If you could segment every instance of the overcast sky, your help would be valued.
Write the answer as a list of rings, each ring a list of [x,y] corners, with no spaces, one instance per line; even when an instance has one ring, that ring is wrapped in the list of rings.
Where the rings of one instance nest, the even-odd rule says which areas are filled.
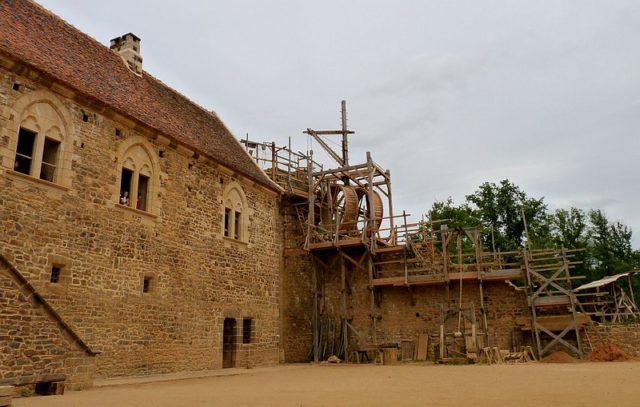
[[[612,220],[622,220],[640,235],[640,63],[640,1],[314,1],[135,1],[39,0],[42,4],[105,45],[112,38],[131,31],[140,37],[145,70],[207,108],[216,111],[236,136],[285,144],[290,136],[296,149],[308,148],[302,129],[340,128],[340,100],[347,99],[349,127],[357,132],[351,140],[351,162],[365,162],[365,152],[370,150],[375,161],[391,170],[396,210],[405,209],[416,217],[428,210],[434,200],[452,198],[459,203],[483,182],[508,178],[534,197],[544,197],[551,209],[560,207],[603,208]],[[634,236],[634,246],[640,246],[640,236]]]

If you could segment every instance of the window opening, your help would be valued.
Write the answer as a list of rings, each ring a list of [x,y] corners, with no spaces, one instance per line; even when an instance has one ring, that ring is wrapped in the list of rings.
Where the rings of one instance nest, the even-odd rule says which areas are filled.
[[[13,90],[16,91],[20,90],[20,84],[16,82],[16,83],[13,84]]]
[[[136,202],[136,209],[143,210],[147,211],[147,197],[148,193],[149,177],[143,175],[139,175],[138,180],[138,194]]]
[[[224,236],[230,237],[230,234],[231,208],[225,208],[224,219]]]
[[[21,173],[30,175],[33,158],[33,151],[36,135],[36,133],[30,131],[22,128],[20,128],[18,138],[14,170]]]
[[[246,319],[243,319],[243,344],[250,344],[251,342],[252,330],[252,319],[248,318],[244,318]]]
[[[40,179],[53,182],[55,174],[57,160],[60,142],[49,138],[45,138],[43,153],[42,164],[40,174]]]
[[[123,167],[122,171],[120,193],[120,198],[119,203],[123,205],[129,206],[131,201],[130,192],[132,187],[131,183],[133,176],[133,171]]]
[[[53,283],[57,283],[60,281],[61,267],[57,266],[53,266],[51,269],[50,282]]]
[[[149,293],[151,288],[151,277],[145,276],[143,282],[143,293]]]
[[[234,238],[236,239],[240,239],[241,215],[241,213],[235,210],[234,215]]]

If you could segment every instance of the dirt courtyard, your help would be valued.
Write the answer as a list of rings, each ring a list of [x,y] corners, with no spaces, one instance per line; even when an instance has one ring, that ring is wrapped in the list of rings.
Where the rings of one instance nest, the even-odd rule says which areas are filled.
[[[114,406],[122,407],[133,406],[325,406],[387,406],[391,405],[412,406],[457,406],[465,404],[471,406],[640,406],[640,362],[612,362],[603,363],[546,364],[447,366],[439,366],[431,364],[411,364],[396,366],[356,365],[287,365],[249,370],[231,369],[218,376],[212,377],[101,387],[86,391],[68,392],[62,396],[35,397],[14,399],[14,407],[37,406],[91,407]]]

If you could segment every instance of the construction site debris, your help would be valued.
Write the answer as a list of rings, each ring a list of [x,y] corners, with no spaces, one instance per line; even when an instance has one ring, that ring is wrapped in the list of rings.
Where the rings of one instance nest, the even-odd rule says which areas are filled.
[[[540,362],[547,363],[576,363],[581,360],[575,358],[564,351],[556,351],[545,357],[540,360]]]
[[[481,350],[480,362],[488,364],[505,364],[524,363],[536,360],[534,355],[533,350],[530,346],[523,346],[519,352],[512,352],[505,350],[501,350],[496,347],[486,347]]]
[[[588,355],[587,359],[588,361],[597,362],[624,361],[632,360],[633,358],[613,343],[609,342],[600,346],[595,349]]]

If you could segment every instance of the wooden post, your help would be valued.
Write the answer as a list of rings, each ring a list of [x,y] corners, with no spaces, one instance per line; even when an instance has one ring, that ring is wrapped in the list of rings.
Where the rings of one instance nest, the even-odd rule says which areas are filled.
[[[311,243],[312,239],[313,229],[315,225],[315,191],[313,191],[313,183],[312,164],[313,150],[310,150],[307,164],[308,180],[308,215],[307,236],[305,242],[305,249],[309,250],[308,249]]]
[[[272,164],[271,173],[271,177],[274,182],[276,182],[277,166],[277,159],[275,142],[271,142],[271,153],[272,151],[271,158]]]
[[[446,346],[445,342],[444,325],[445,321],[443,320],[445,319],[444,314],[444,308],[442,304],[440,304],[440,314],[441,319],[440,324],[440,343],[439,347],[440,361],[444,360],[445,356],[445,350]]]
[[[448,245],[449,241],[448,236],[448,226],[444,224],[440,226],[442,246],[443,266],[443,270],[444,274],[445,282],[448,282],[448,272],[449,260]],[[448,292],[447,295],[447,304],[449,300]]]
[[[346,268],[344,258],[341,251],[339,253],[340,258],[341,278],[342,306],[342,319],[343,339],[344,357],[345,363],[348,363],[348,342],[347,319],[347,314],[346,291]]]
[[[392,195],[391,183],[390,172],[388,169],[385,174],[386,176],[386,180],[388,196],[388,205],[389,229],[391,234],[393,234],[394,230],[393,204]],[[395,244],[393,236],[391,236],[393,245]]]
[[[373,282],[373,259],[371,253],[367,253],[367,258],[369,279],[370,301],[370,318],[371,316],[374,344],[377,347],[377,332],[376,334],[377,326],[377,319],[375,313],[375,294]]]
[[[408,279],[408,272],[407,255],[408,245],[410,244],[408,241],[409,237],[408,236],[407,223],[406,212],[407,211],[403,210],[403,218],[405,233],[405,244],[403,252],[404,273],[405,281],[405,286],[407,287],[409,286]]]
[[[349,166],[348,153],[348,137],[347,122],[346,101],[342,99],[341,104],[341,113],[342,135],[342,155],[344,166]]]
[[[314,362],[317,363],[319,362],[319,349],[318,326],[318,293],[317,284],[318,280],[317,275],[317,268],[315,260],[313,255],[311,255],[312,267],[312,276],[313,298],[313,352]]]
[[[375,218],[375,208],[373,184],[373,173],[374,169],[371,157],[371,152],[366,152],[367,160],[367,181],[368,187],[367,194],[368,202],[367,209],[368,211],[366,225],[364,233],[366,234],[369,233],[370,242],[369,243],[369,249],[371,252],[375,252],[376,246],[376,232],[375,234],[377,220]]]
[[[632,284],[631,279],[631,272],[628,273],[627,278],[628,286],[629,290],[631,299],[633,303],[633,304],[637,305],[635,301],[635,298]]]

